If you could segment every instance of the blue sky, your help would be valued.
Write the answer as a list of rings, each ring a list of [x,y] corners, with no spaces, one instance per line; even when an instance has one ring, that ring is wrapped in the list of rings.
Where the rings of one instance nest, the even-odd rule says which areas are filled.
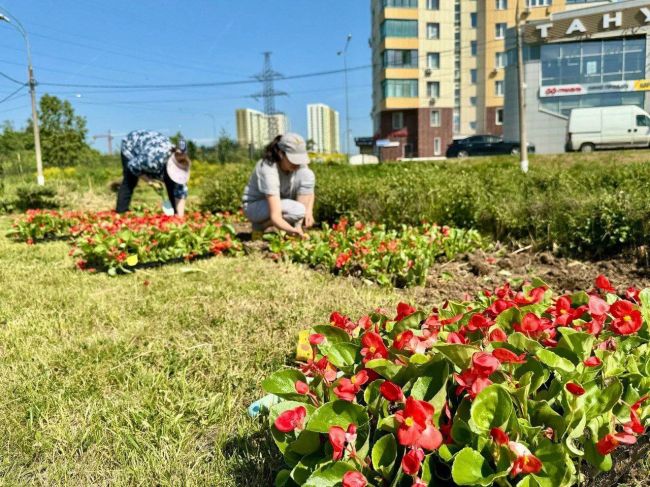
[[[264,51],[273,51],[272,62],[276,71],[288,76],[343,68],[343,60],[336,52],[342,49],[350,32],[353,36],[348,53],[348,67],[368,66],[372,60],[368,40],[370,33],[370,6],[366,0],[111,0],[0,0],[0,5],[22,22],[29,34],[39,95],[46,92],[69,100],[77,112],[87,118],[90,136],[111,130],[115,135],[142,128],[172,133],[180,130],[188,137],[203,143],[211,143],[214,131],[225,129],[232,137],[236,134],[234,109],[244,107],[263,109],[262,103],[247,96],[261,90],[258,84],[234,86],[156,90],[132,90],[50,86],[45,83],[81,85],[173,84],[247,80],[262,69]],[[342,74],[276,82],[276,89],[288,92],[290,96],[277,99],[277,109],[289,115],[294,130],[307,136],[306,104],[317,102],[325,103],[340,111],[342,130],[345,124],[344,78]],[[350,115],[352,136],[372,136],[371,109],[371,72],[369,68],[349,72]],[[6,23],[0,23],[0,72],[18,80],[26,80],[26,57],[22,37]],[[30,114],[29,98],[25,89],[21,95],[0,104],[0,120],[10,120],[21,128]],[[0,100],[12,93],[18,85],[0,76]],[[98,140],[93,146],[105,152],[106,140]]]

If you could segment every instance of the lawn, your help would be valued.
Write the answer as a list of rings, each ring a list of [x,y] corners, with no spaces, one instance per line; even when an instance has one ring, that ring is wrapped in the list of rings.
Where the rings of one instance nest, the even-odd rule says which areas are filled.
[[[359,285],[357,281],[331,277],[292,265],[277,264],[259,257],[216,258],[187,265],[173,265],[116,278],[75,271],[65,243],[56,242],[32,246],[13,243],[2,236],[0,240],[0,399],[2,450],[0,472],[4,485],[243,485],[270,485],[273,471],[278,468],[278,456],[259,421],[248,418],[245,407],[260,396],[260,381],[289,360],[297,331],[316,323],[324,323],[333,309],[349,312],[393,305],[412,294]],[[8,231],[10,219],[0,218],[0,235]]]

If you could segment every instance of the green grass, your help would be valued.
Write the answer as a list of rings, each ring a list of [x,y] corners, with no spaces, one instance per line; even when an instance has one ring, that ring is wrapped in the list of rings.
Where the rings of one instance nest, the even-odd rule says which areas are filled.
[[[260,380],[290,359],[297,330],[325,321],[334,308],[355,315],[380,305],[391,306],[413,294],[362,286],[355,281],[338,279],[291,265],[277,264],[257,257],[217,258],[186,265],[173,265],[117,278],[74,271],[66,243],[56,242],[31,246],[13,243],[2,236],[0,240],[0,471],[1,485],[216,485],[269,485],[280,460],[259,421],[247,418],[246,407],[260,395]],[[9,228],[9,219],[0,217],[0,235]]]

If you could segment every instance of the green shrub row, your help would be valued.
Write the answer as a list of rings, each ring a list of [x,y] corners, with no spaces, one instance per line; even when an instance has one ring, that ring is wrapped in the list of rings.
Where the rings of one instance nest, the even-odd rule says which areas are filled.
[[[626,152],[614,152],[591,157],[568,155],[563,157],[532,159],[530,172],[526,175],[520,172],[517,162],[511,158],[500,158],[458,162],[384,164],[364,167],[312,165],[317,177],[316,219],[332,222],[344,214],[365,221],[378,221],[393,227],[402,224],[417,224],[423,221],[479,230],[484,234],[501,241],[530,241],[540,248],[557,248],[566,253],[596,257],[613,254],[650,243],[650,166],[643,162],[620,163],[615,159],[625,157]],[[241,195],[252,165],[224,165],[203,189],[202,209],[214,211],[232,211],[239,208]]]

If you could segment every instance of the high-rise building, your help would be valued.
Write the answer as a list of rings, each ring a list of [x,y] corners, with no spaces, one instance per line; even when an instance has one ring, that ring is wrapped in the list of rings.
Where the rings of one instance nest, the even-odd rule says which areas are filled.
[[[608,2],[589,0],[372,0],[373,112],[376,139],[381,140],[383,159],[405,157],[429,157],[443,155],[453,139],[479,133],[500,135],[502,131],[505,89],[504,69],[508,61],[505,46],[506,31],[515,25],[515,16],[518,2],[525,21],[544,19],[554,12],[600,4]]]
[[[252,147],[255,149],[260,149],[267,145],[270,141],[269,136],[270,136],[268,126],[270,117],[261,112],[250,109],[236,109],[237,135],[238,143],[244,147]],[[272,137],[285,133],[289,131],[289,121],[286,115],[282,113],[272,115],[276,120],[277,133]]]
[[[313,144],[312,151],[319,153],[340,153],[340,128],[339,113],[328,106],[324,104],[310,104],[307,106],[308,128],[308,144],[310,140]]]

